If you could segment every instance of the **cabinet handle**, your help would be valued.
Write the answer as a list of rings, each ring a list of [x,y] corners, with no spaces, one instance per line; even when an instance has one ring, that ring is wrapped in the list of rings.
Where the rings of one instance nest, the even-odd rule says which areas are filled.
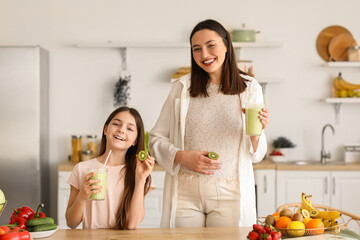
[[[265,174],[264,179],[264,192],[266,195],[267,191],[267,177]]]
[[[329,194],[328,193],[328,175],[325,179],[325,195]]]
[[[332,183],[333,187],[333,195],[335,195],[335,187],[336,181],[334,176],[333,179],[333,185]]]

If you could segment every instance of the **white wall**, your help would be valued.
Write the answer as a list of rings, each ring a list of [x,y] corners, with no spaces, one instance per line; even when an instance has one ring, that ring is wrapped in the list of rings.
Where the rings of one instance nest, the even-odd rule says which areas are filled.
[[[271,116],[267,134],[269,142],[276,137],[283,135],[294,141],[298,145],[291,155],[291,159],[312,160],[319,160],[320,150],[321,129],[327,123],[334,124],[337,134],[332,137],[330,131],[326,133],[327,148],[331,150],[334,159],[341,159],[343,142],[360,142],[360,105],[354,104],[343,105],[341,109],[341,124],[336,125],[333,105],[322,103],[321,98],[330,97],[330,82],[340,70],[348,81],[360,83],[359,68],[333,69],[322,67],[323,60],[318,55],[315,46],[317,36],[322,29],[330,25],[342,25],[351,31],[357,41],[360,42],[360,19],[359,14],[360,2],[356,0],[337,1],[333,0],[299,0],[295,1],[281,0],[260,0],[254,1],[232,0],[183,0],[179,1],[161,0],[59,0],[0,0],[0,44],[37,44],[50,51],[50,153],[51,179],[51,215],[56,217],[57,164],[66,160],[71,151],[70,135],[93,133],[100,135],[103,123],[112,109],[112,92],[121,67],[121,54],[117,49],[99,49],[77,48],[73,44],[110,41],[119,42],[187,42],[189,33],[197,22],[209,18],[216,19],[229,29],[240,28],[243,22],[247,27],[262,31],[258,36],[259,41],[281,41],[285,45],[280,49],[247,49],[242,52],[243,58],[254,60],[256,76],[280,77],[283,83],[268,85],[266,92],[266,100]],[[148,131],[154,124],[170,87],[169,79],[174,69],[190,64],[190,55],[188,49],[128,49],[128,66],[132,76],[130,105],[138,109],[143,117]]]

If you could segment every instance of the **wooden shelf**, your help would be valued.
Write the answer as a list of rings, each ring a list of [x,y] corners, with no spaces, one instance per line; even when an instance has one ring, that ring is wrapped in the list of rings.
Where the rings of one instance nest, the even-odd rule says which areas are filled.
[[[105,42],[103,43],[81,43],[75,44],[76,47],[83,48],[188,48],[190,47],[189,43],[183,42]],[[234,48],[272,48],[281,47],[283,44],[279,42],[233,42]]]
[[[324,64],[324,66],[329,67],[360,67],[360,62],[352,62],[346,61],[348,62],[343,61],[345,62],[328,62]]]

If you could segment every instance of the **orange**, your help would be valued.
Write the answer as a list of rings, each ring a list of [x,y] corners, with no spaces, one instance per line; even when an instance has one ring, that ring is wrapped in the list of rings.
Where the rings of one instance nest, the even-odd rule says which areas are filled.
[[[272,214],[275,218],[275,221],[277,221],[280,216],[280,212],[276,212]]]
[[[291,219],[289,217],[283,216],[282,217],[278,217],[280,218],[276,221],[275,226],[275,228],[284,228],[286,229],[288,225],[291,221]]]
[[[311,218],[305,218],[304,217],[303,222],[305,225],[311,220],[313,219]]]
[[[318,235],[323,233],[325,229],[324,230],[324,225],[322,221],[319,219],[313,219],[309,221],[308,221],[305,226],[307,230],[307,232],[311,235]]]

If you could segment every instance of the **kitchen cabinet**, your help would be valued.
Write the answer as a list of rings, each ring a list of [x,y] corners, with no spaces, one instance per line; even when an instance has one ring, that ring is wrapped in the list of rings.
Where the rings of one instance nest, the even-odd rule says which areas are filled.
[[[288,203],[297,203],[301,201],[301,193],[312,194],[312,202],[333,207],[360,216],[360,204],[359,206],[360,198],[360,175],[359,171],[277,171],[276,176],[277,185],[276,186],[276,203],[277,207]],[[359,231],[358,226],[350,224],[349,228],[356,231]]]
[[[65,215],[66,210],[70,193],[70,188],[69,184],[66,183],[71,174],[71,171],[59,171],[58,174],[58,204],[57,215],[58,219],[57,220],[57,224],[60,228],[64,229],[68,229],[66,222]],[[82,229],[82,223],[76,228]]]
[[[275,212],[276,208],[276,173],[275,169],[261,169],[254,171],[256,190],[256,199],[257,213],[257,217],[265,217],[271,213]]]
[[[145,216],[139,228],[159,228],[161,219],[162,209],[163,189],[163,185],[165,177],[165,171],[153,171],[151,174],[153,182],[156,188],[146,195],[145,202]],[[68,229],[66,223],[65,214],[70,193],[70,186],[66,182],[71,174],[71,171],[58,171],[58,202],[57,217],[58,215],[57,223],[60,228]],[[82,224],[81,224],[76,228],[82,228]]]

